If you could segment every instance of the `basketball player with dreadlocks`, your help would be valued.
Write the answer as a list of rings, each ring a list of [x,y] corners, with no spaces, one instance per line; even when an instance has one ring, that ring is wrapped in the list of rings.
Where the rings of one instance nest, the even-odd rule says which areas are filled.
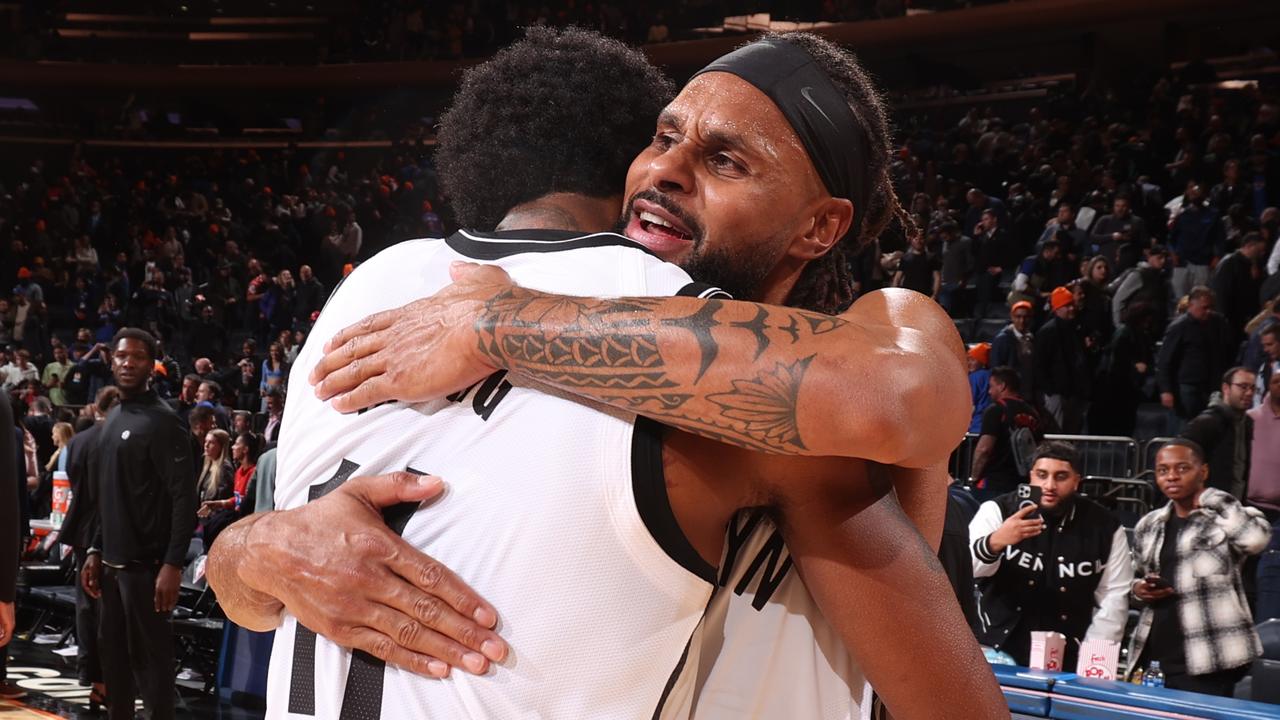
[[[334,400],[335,408],[360,409],[368,397],[429,399],[480,381],[495,370],[642,413],[687,432],[667,432],[649,462],[662,467],[669,510],[662,527],[649,529],[691,572],[714,578],[717,563],[731,570],[747,536],[772,537],[760,515],[739,515],[745,508],[764,508],[779,521],[793,555],[768,558],[772,578],[756,581],[764,604],[794,560],[823,611],[901,717],[945,717],[948,712],[999,714],[998,694],[980,675],[947,688],[965,694],[964,705],[909,692],[907,677],[956,676],[956,669],[907,654],[920,647],[905,637],[947,638],[940,656],[980,668],[981,656],[949,644],[952,633],[965,631],[958,610],[941,603],[928,569],[930,551],[890,503],[868,495],[855,454],[911,467],[945,460],[951,409],[945,382],[960,365],[952,326],[913,299],[896,293],[870,297],[835,316],[852,298],[837,247],[875,236],[899,208],[887,183],[888,133],[876,94],[850,56],[810,36],[755,42],[707,68],[663,111],[654,143],[636,159],[627,180],[627,234],[650,250],[720,279],[747,298],[807,305],[828,315],[723,300],[557,297],[515,286],[497,269],[462,269],[459,282],[431,299],[396,311],[405,321],[390,332],[386,313],[332,337],[331,346],[345,348],[317,365],[319,377],[356,359],[317,388],[325,396],[366,383]],[[667,718],[696,704],[698,717],[732,717],[731,701],[758,713],[769,701],[719,698],[704,636],[680,658],[652,715]],[[450,360],[455,388],[434,387],[389,371],[388,356],[414,375],[425,359]],[[943,491],[935,471],[889,471],[905,502]],[[793,659],[782,649],[751,660],[785,674]],[[728,647],[745,623],[728,607],[721,645]],[[510,238],[463,235],[501,257]],[[764,690],[782,698],[795,691],[784,680],[762,675]],[[796,118],[812,111],[841,120],[818,130]],[[880,394],[872,398],[851,387],[874,375]],[[826,698],[816,699],[804,716],[829,717]],[[749,568],[738,587],[718,594],[730,602],[751,581]],[[810,632],[809,658],[830,651]],[[704,681],[702,698],[690,677],[695,671]],[[936,414],[932,428],[921,418],[926,407]],[[869,129],[852,116],[874,113]]]

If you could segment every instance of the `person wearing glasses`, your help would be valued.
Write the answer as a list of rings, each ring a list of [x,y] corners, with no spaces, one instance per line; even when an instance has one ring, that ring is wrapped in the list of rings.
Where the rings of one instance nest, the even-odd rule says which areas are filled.
[[[1206,485],[1213,474],[1199,445],[1187,439],[1174,439],[1159,450],[1156,457],[1156,483],[1170,503],[1145,515],[1136,525],[1134,537],[1135,579],[1132,584],[1133,595],[1145,604],[1129,648],[1130,674],[1143,671],[1153,662],[1159,662],[1168,688],[1229,697],[1262,649],[1242,584],[1241,568],[1247,558],[1264,551],[1273,528],[1259,509],[1246,506],[1230,494]]]
[[[1196,442],[1204,451],[1209,470],[1208,486],[1228,492],[1238,500],[1244,500],[1249,473],[1252,420],[1245,413],[1252,407],[1256,385],[1256,374],[1246,367],[1234,367],[1223,374],[1220,395],[1214,397],[1207,408],[1189,422],[1179,437]]]

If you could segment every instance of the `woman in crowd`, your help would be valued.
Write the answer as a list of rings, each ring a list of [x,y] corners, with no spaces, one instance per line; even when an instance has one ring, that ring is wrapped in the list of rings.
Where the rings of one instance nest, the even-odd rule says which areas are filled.
[[[265,411],[266,407],[265,398],[268,391],[272,388],[279,388],[283,390],[287,384],[289,365],[286,359],[284,346],[278,341],[270,344],[267,357],[263,360],[260,375],[261,379],[259,389],[262,400],[260,411]]]
[[[1108,286],[1111,274],[1110,264],[1105,257],[1097,256],[1086,263],[1084,276],[1072,286],[1078,297],[1078,321],[1083,335],[1094,343],[1094,349],[1100,349],[1111,337],[1115,329],[1112,318],[1111,295]]]
[[[206,436],[204,442],[204,461],[198,484],[198,492],[202,505],[199,511],[200,518],[208,517],[210,502],[230,496],[231,482],[234,470],[228,459],[229,448],[231,444],[228,432],[219,428],[210,431]]]
[[[252,432],[245,432],[237,436],[232,447],[231,452],[235,467],[229,489],[229,493],[221,493],[218,498],[205,501],[199,511],[208,517],[204,522],[203,538],[207,552],[222,530],[242,517],[253,512],[254,500],[250,484],[255,472],[257,460],[261,450],[261,441],[259,436]]]
[[[52,485],[53,475],[55,471],[67,472],[67,455],[66,448],[74,434],[74,427],[68,422],[57,422],[52,428],[52,438],[56,448],[46,463],[40,477],[40,484],[35,494],[35,498],[33,502],[33,512],[35,517],[47,517],[51,511]]]

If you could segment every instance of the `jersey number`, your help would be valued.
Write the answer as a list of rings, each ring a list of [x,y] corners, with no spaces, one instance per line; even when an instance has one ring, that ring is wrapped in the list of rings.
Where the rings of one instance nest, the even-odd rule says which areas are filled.
[[[361,650],[355,650],[352,654],[340,716],[341,720],[378,720],[381,715],[385,662]],[[298,623],[296,628],[289,696],[288,711],[294,714],[315,716],[315,667],[316,633]],[[311,486],[308,493],[309,502],[324,496],[336,489],[349,479],[360,466],[344,458],[335,474],[323,484]],[[409,520],[418,508],[418,503],[400,503],[383,510],[383,517],[390,529],[398,535],[403,534]],[[426,474],[408,467],[408,472],[420,475]]]

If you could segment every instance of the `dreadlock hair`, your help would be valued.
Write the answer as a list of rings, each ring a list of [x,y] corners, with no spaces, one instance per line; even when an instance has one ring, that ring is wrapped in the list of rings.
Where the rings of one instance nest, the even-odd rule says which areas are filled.
[[[830,314],[840,313],[854,300],[850,262],[861,249],[874,241],[896,220],[908,241],[921,232],[914,218],[902,205],[891,181],[892,134],[885,103],[870,75],[860,64],[854,54],[819,36],[804,32],[766,34],[796,44],[805,50],[845,96],[867,139],[868,155],[864,160],[865,181],[869,186],[867,207],[855,209],[863,219],[860,231],[840,239],[825,256],[808,263],[786,301],[787,305]]]
[[[569,193],[601,198],[623,194],[627,171],[633,159],[651,141],[658,114],[674,95],[674,85],[639,52],[594,32],[572,28],[561,30],[536,26],[527,28],[524,38],[499,52],[491,59],[464,72],[451,106],[441,117],[435,160],[441,185],[461,227],[492,231],[512,208],[552,193]]]

